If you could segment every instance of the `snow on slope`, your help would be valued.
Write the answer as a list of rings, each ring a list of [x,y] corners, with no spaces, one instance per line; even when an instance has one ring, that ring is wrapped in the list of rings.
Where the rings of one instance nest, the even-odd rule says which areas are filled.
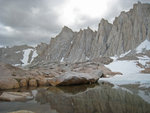
[[[23,66],[27,65],[28,63],[29,55],[32,50],[33,49],[27,49],[22,51],[24,52],[23,56],[23,59],[21,61],[23,62]]]
[[[31,49],[27,49],[22,51],[24,52],[23,56],[23,59],[21,60],[23,63],[22,67],[23,66],[28,65],[30,63],[31,63],[38,54],[37,55],[36,50]],[[32,58],[30,62],[28,62],[29,58],[29,55],[32,50],[33,52]]]
[[[108,65],[104,65],[113,71],[121,72],[124,74],[122,75],[117,75],[113,77],[109,78],[102,78],[101,77],[100,82],[101,80],[108,81],[117,85],[129,84],[133,84],[137,83],[143,85],[144,87],[149,86],[150,86],[150,74],[143,74],[139,72],[143,69],[136,66],[136,61],[119,61],[117,60]]]
[[[148,50],[150,50],[150,41],[146,40],[142,42],[136,49],[136,53],[142,53],[142,51],[143,49]]]
[[[32,57],[31,62],[35,59],[34,58],[38,56],[38,55],[35,49],[33,52],[33,53]]]
[[[121,61],[117,60],[108,65],[104,65],[113,71],[118,72],[120,72],[124,74],[124,75],[128,74],[137,73],[142,69],[140,68],[137,66],[136,67],[136,62],[134,61]]]
[[[123,61],[117,60],[117,58],[122,57],[123,57],[129,53],[131,51],[129,51],[124,54],[123,54],[118,57],[119,56],[110,57],[114,59],[115,60],[111,63],[107,65],[104,65],[113,71],[116,72],[120,72],[124,74],[122,75],[117,75],[113,77],[109,78],[102,78],[98,81],[105,80],[109,82],[113,83],[117,85],[128,84],[133,84],[137,83],[141,85],[141,87],[150,87],[150,74],[143,74],[139,72],[144,69],[142,68],[141,68],[136,65],[137,63],[138,62],[142,64],[143,66],[148,67],[150,66],[145,62],[150,62],[150,57],[146,56],[147,55],[138,56],[139,60],[125,60]],[[150,50],[150,41],[146,40],[144,41],[135,49],[137,54],[143,52],[143,50]]]

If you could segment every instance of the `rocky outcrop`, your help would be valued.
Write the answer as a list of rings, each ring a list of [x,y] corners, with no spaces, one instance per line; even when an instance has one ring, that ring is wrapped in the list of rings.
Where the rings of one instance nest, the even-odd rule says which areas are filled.
[[[28,70],[24,70],[17,67],[12,66],[9,64],[0,63],[0,73],[1,71],[0,78],[0,90],[9,89],[21,88],[30,87],[47,86],[51,85],[55,86],[62,85],[70,85],[87,84],[96,83],[100,77],[108,77],[113,76],[117,74],[122,74],[118,72],[113,72],[102,64],[97,62],[83,62],[81,63],[76,63],[72,64],[62,63],[63,64],[52,63],[48,65],[45,66],[47,67],[33,68]]]

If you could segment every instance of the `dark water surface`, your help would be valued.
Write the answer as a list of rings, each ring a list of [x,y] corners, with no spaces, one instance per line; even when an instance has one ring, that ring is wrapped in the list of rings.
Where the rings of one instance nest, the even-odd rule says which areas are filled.
[[[29,110],[38,113],[150,113],[150,104],[138,95],[136,93],[132,93],[128,91],[124,90],[120,88],[115,88],[111,86],[105,85],[100,86],[96,85],[82,85],[80,86],[75,86],[55,87],[39,88],[35,90],[31,90],[31,92],[35,95],[34,99],[29,101],[23,102],[0,102],[0,113],[6,113],[11,111],[24,110]]]

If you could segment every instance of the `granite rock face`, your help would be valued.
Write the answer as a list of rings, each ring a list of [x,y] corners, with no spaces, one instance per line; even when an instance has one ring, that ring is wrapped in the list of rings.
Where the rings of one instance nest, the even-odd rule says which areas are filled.
[[[74,32],[69,28],[65,26],[62,30],[59,35],[58,35],[54,38],[51,39],[50,43],[44,53],[39,56],[35,59],[33,63],[36,63],[40,61],[43,63],[44,62],[51,62],[49,63],[56,62],[70,62],[68,63],[82,62],[86,60],[90,57],[91,50],[91,46],[94,39],[96,35],[96,32],[94,32],[89,28],[82,30],[81,30],[78,32]]]
[[[112,28],[110,32],[106,42],[104,46],[104,44],[101,44],[102,47],[107,49],[101,49],[101,53],[99,53],[103,56],[110,56],[119,55],[135,48],[142,42],[146,39],[150,40],[150,4],[141,4],[139,1],[138,4],[135,4],[132,9],[128,12],[121,12],[120,16],[115,18],[114,22],[113,23]],[[108,24],[107,27],[109,27]],[[100,32],[99,30],[98,32]]]
[[[92,31],[89,27],[87,29],[81,30],[78,32],[73,32],[70,28],[66,27],[62,29],[61,33],[54,38],[52,38],[48,47],[41,56],[38,56],[38,59],[33,62],[35,63],[40,63],[43,65],[44,63],[59,62],[67,62],[69,63],[82,62],[95,59],[102,57],[108,57],[121,54],[134,49],[142,42],[146,39],[150,41],[150,4],[143,4],[139,2],[136,4],[134,4],[133,8],[127,12],[122,11],[119,16],[115,18],[113,24],[109,23],[106,19],[102,19],[98,27],[98,31],[96,32]]]
[[[98,31],[95,38],[94,39],[93,43],[92,44],[92,52],[91,57],[92,59],[97,58],[104,55],[106,50],[107,50],[107,43],[109,35],[112,29],[112,26],[114,25],[110,24],[107,20],[102,19],[99,25],[98,30]]]

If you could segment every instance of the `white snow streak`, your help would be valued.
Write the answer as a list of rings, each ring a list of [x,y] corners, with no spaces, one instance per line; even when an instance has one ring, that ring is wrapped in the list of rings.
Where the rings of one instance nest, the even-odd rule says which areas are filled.
[[[36,51],[35,49],[33,52],[32,58],[30,62],[31,63],[34,59],[34,58],[38,56],[37,52]]]
[[[63,62],[64,61],[64,57],[63,56],[60,62]]]
[[[23,66],[27,65],[28,63],[29,55],[32,49],[27,49],[22,51],[24,52],[23,56],[23,59],[21,61],[23,62]]]

